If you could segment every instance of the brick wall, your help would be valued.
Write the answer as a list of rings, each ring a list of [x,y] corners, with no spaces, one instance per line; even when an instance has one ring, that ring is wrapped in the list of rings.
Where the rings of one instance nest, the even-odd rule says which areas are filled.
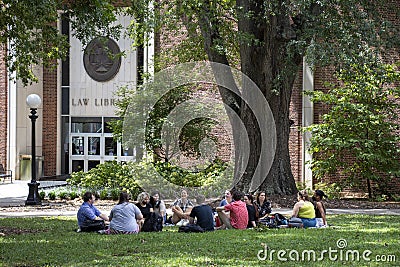
[[[8,150],[7,141],[7,125],[8,103],[8,88],[7,73],[5,61],[6,52],[6,48],[4,46],[0,46],[0,164],[3,164],[4,168],[8,169],[7,162],[7,154]]]
[[[294,84],[292,93],[290,106],[289,117],[293,122],[293,123],[290,129],[289,140],[289,152],[291,160],[292,173],[296,182],[302,182],[302,153],[301,155],[302,147],[302,134],[300,128],[302,125],[302,82],[303,72],[301,69],[298,74]]]
[[[56,63],[54,63],[54,68],[49,68],[43,67],[43,115],[42,148],[44,159],[43,165],[44,165],[44,176],[56,175],[57,157],[57,89],[57,72]]]

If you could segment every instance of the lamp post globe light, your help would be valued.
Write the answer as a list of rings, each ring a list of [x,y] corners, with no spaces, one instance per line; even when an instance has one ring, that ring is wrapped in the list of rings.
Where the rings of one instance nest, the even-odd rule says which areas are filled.
[[[32,127],[31,132],[31,170],[31,181],[32,182],[28,183],[29,189],[29,194],[25,203],[27,205],[41,205],[41,200],[38,191],[38,186],[41,184],[36,182],[36,154],[35,131],[35,124],[37,117],[38,119],[37,113],[37,109],[41,103],[41,99],[39,95],[35,94],[31,94],[27,96],[26,102],[30,109],[30,113],[29,117],[31,120]]]

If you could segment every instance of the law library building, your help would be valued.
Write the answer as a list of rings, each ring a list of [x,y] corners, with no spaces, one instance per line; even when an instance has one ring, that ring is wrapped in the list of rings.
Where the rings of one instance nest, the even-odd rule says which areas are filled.
[[[49,69],[42,66],[35,66],[34,70],[40,82],[25,86],[20,82],[9,79],[13,74],[7,72],[4,60],[7,53],[6,49],[0,51],[0,163],[6,169],[12,170],[14,180],[30,180],[31,140],[31,122],[29,118],[30,110],[26,103],[27,95],[38,94],[42,101],[38,109],[38,118],[36,122],[36,149],[38,178],[42,177],[66,175],[79,170],[87,171],[99,164],[109,160],[126,161],[135,160],[135,151],[125,147],[120,143],[115,141],[107,123],[115,117],[115,92],[120,86],[136,84],[138,80],[138,69],[152,73],[151,64],[154,54],[157,50],[152,42],[141,49],[131,50],[132,40],[121,38],[117,41],[109,39],[105,42],[95,39],[90,41],[85,47],[71,35],[68,22],[60,20],[58,24],[61,32],[69,36],[70,48],[68,59],[59,63],[57,68]],[[321,106],[311,103],[307,97],[302,94],[303,88],[314,90],[323,90],[324,81],[332,79],[330,69],[317,69],[313,73],[305,63],[294,84],[289,116],[293,123],[290,134],[290,148],[292,171],[296,182],[312,186],[313,180],[312,173],[305,163],[311,157],[305,148],[309,137],[300,131],[300,126],[307,126],[318,121],[323,111]],[[109,59],[107,51],[115,53],[125,50],[125,56]],[[394,179],[392,188],[398,192],[400,191],[400,179]],[[130,17],[119,17],[121,25],[129,25]]]

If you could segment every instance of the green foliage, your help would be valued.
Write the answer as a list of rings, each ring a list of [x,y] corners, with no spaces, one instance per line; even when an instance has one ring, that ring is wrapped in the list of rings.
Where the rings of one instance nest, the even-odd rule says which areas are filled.
[[[109,198],[108,191],[107,189],[104,189],[100,191],[99,198],[102,200],[108,199]]]
[[[97,165],[96,167],[86,172],[81,171],[72,173],[70,178],[67,181],[70,185],[82,187],[96,192],[100,191],[100,197],[108,197],[109,191],[115,188],[120,188],[118,189],[125,190],[133,195],[131,196],[136,196],[141,190],[138,184],[136,183],[131,171],[133,163],[132,162],[124,163],[120,163],[116,161],[109,161],[102,164]]]
[[[400,232],[400,221],[397,216],[343,215],[328,215],[328,223],[335,226],[324,229],[267,229],[263,232],[259,232],[254,229],[240,231],[236,230],[217,231],[204,233],[179,233],[177,227],[165,227],[161,233],[141,233],[137,235],[99,235],[95,233],[77,233],[73,231],[77,228],[76,216],[66,217],[0,218],[1,229],[7,228],[16,229],[29,229],[34,233],[5,235],[0,237],[1,255],[1,261],[4,266],[167,266],[283,266],[293,265],[326,267],[347,266],[398,266],[400,246],[398,239]],[[323,259],[312,261],[300,261],[290,260],[288,252],[279,256],[289,259],[288,261],[279,261],[277,252],[281,250],[286,251],[297,251],[300,255],[304,252],[315,250],[317,256],[324,255]],[[263,252],[266,245],[269,253],[274,250],[272,262],[269,258],[263,260],[257,258],[259,251]],[[383,262],[375,261],[377,255],[395,255],[395,260]],[[350,258],[346,261],[346,252],[352,253],[357,250],[360,254],[359,262]],[[89,245],[96,249],[96,257],[91,253],[82,253],[82,248]],[[365,261],[362,257],[362,251],[371,250],[370,261]],[[337,242],[346,240],[346,248],[338,249]],[[332,249],[331,255],[325,251]],[[176,246],[185,247],[177,250]],[[344,256],[340,259],[341,250]],[[295,253],[291,252],[291,256],[295,257]],[[252,244],[246,246],[242,244]],[[336,260],[331,260],[336,256]]]
[[[227,167],[226,163],[220,160],[216,160],[213,164],[211,164],[206,168],[193,172],[189,171],[178,166],[163,162],[159,162],[155,163],[155,168],[159,174],[163,177],[168,181],[174,184],[185,187],[198,187],[214,183],[221,175]]]
[[[58,197],[62,200],[64,200],[68,198],[69,194],[69,193],[65,191],[61,191],[60,193],[59,191]]]
[[[306,184],[302,182],[297,182],[296,185],[297,190],[299,191],[303,190],[307,188]]]
[[[122,164],[115,161],[102,163],[88,172],[78,172],[72,173],[70,178],[66,181],[73,187],[78,187],[83,191],[87,190],[97,192],[101,199],[110,199],[117,200],[121,190],[127,191],[132,195],[132,199],[136,199],[137,195],[144,190],[151,192],[155,190],[159,191],[163,197],[170,198],[175,198],[181,187],[191,188],[208,197],[213,197],[218,195],[230,186],[230,180],[226,177],[232,177],[228,164],[220,160],[216,160],[202,169],[191,171],[179,167],[170,163],[159,162],[155,163],[146,161],[137,163],[131,162]]]
[[[56,198],[56,193],[53,191],[52,191],[48,193],[48,198],[51,200],[55,200]]]
[[[40,191],[39,193],[40,199],[44,199],[46,195],[46,192],[44,191]]]
[[[79,195],[77,191],[72,190],[72,191],[69,192],[69,197],[72,201],[73,200],[79,197]]]
[[[328,197],[330,199],[338,199],[340,198],[340,194],[342,191],[342,189],[340,185],[336,183],[326,183],[320,182],[313,185],[314,186],[314,190],[318,190],[317,189],[324,191],[324,192]]]
[[[118,188],[112,188],[110,191],[110,195],[112,200],[114,200],[114,201],[119,199],[119,197],[121,190]]]
[[[315,155],[311,165],[314,175],[321,180],[325,175],[340,172],[344,173],[348,178],[346,182],[351,186],[360,184],[360,181],[376,181],[378,192],[385,193],[386,178],[400,174],[400,150],[398,145],[400,140],[397,132],[399,128],[398,119],[400,88],[394,85],[400,81],[400,73],[397,67],[392,65],[385,65],[378,62],[372,62],[368,65],[361,65],[353,64],[342,70],[338,78],[343,82],[343,86],[337,87],[332,86],[329,92],[315,91],[310,94],[314,102],[318,101],[327,104],[331,107],[328,113],[323,116],[320,124],[313,125],[306,129],[312,133],[310,151]]]
[[[216,123],[212,119],[202,118],[192,119],[182,127],[176,126],[181,122],[167,117],[173,109],[193,97],[193,94],[201,87],[193,85],[178,86],[169,90],[164,95],[156,88],[163,85],[146,85],[146,89],[140,87],[135,90],[125,86],[119,88],[116,93],[117,99],[116,104],[117,108],[117,115],[126,120],[114,120],[109,123],[115,137],[123,141],[126,147],[141,147],[145,146],[147,150],[153,152],[160,160],[169,161],[180,152],[198,157],[200,153],[199,148],[200,141],[207,137],[212,138],[209,133],[211,129]],[[191,106],[180,112],[183,114],[195,114],[196,109]],[[203,108],[199,103],[197,109]]]

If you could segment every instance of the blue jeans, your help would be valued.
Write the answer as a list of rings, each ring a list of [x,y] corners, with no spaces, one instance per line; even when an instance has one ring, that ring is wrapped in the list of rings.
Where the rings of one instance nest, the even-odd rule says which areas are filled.
[[[316,220],[315,218],[311,219],[309,219],[301,218],[303,225],[304,228],[315,227],[316,225]]]

